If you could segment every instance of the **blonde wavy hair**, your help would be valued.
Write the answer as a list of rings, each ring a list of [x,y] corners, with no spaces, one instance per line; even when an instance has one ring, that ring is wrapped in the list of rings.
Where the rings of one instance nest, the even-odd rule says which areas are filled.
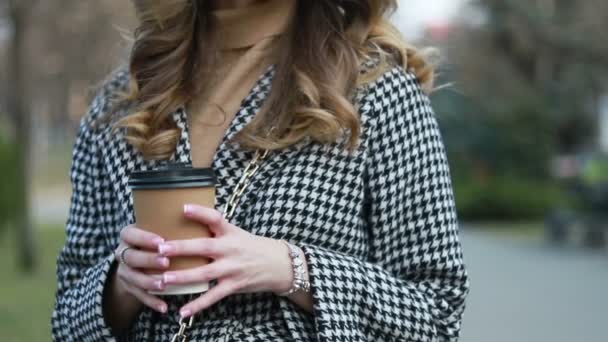
[[[430,91],[433,85],[434,69],[421,51],[405,43],[397,29],[385,18],[397,8],[397,0],[297,0],[293,17],[287,30],[280,38],[280,53],[277,57],[271,92],[260,111],[232,140],[245,148],[281,149],[295,143],[308,136],[319,143],[334,143],[346,128],[350,133],[345,145],[351,151],[356,148],[361,127],[357,111],[349,97],[357,87],[373,80],[395,63],[414,73],[425,91]],[[122,100],[132,102],[131,111],[114,124],[114,129],[125,128],[127,142],[142,153],[145,159],[167,159],[172,155],[180,135],[180,130],[170,118],[170,114],[192,99],[198,86],[194,77],[208,62],[200,48],[214,48],[209,34],[213,29],[208,0],[133,0],[140,24],[135,31],[129,66],[130,80],[127,91]],[[378,60],[370,70],[361,74],[361,65],[372,56]],[[272,126],[277,128],[268,136],[267,128]]]

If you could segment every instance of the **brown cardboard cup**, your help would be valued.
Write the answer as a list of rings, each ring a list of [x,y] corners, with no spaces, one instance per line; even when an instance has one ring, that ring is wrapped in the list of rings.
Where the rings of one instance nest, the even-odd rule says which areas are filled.
[[[209,228],[196,221],[186,218],[183,213],[184,204],[191,203],[213,208],[215,207],[215,177],[212,168],[192,168],[180,163],[171,163],[166,167],[156,170],[133,172],[129,178],[129,185],[132,191],[134,208],[137,227],[157,234],[167,241],[207,237],[211,236]],[[198,293],[207,291],[210,283],[200,283],[202,284],[169,285],[162,291],[148,291],[153,294],[172,295]],[[207,258],[195,256],[170,257],[170,266],[168,270],[181,270],[206,265],[211,261]],[[160,276],[163,271],[146,269],[145,273]]]

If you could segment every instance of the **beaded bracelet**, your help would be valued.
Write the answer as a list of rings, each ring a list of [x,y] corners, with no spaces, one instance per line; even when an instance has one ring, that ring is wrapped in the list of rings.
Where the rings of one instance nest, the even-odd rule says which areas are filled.
[[[297,247],[284,240],[280,240],[288,247],[290,257],[292,262],[293,274],[293,280],[291,288],[287,291],[278,295],[281,296],[287,296],[301,290],[305,292],[310,292],[310,282],[306,278],[306,271],[304,268],[304,263],[300,254]]]

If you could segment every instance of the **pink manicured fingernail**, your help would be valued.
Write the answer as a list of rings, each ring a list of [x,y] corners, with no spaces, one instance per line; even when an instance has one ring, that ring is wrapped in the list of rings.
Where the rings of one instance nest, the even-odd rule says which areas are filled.
[[[167,306],[165,304],[161,304],[158,306],[158,310],[162,313],[166,313],[167,309]]]
[[[182,309],[181,311],[180,309],[180,314],[182,318],[185,318],[191,315],[191,311],[187,309]]]
[[[164,286],[163,281],[159,280],[155,282],[155,285],[158,290],[163,290]]]
[[[158,252],[161,254],[165,254],[170,252],[174,249],[173,248],[171,245],[163,243],[158,246]]]
[[[158,261],[163,267],[168,267],[169,265],[169,259],[165,257],[160,257],[159,256]]]
[[[177,277],[174,274],[166,273],[163,275],[163,279],[165,283],[169,283],[175,281]]]
[[[185,204],[183,209],[185,214],[191,213],[193,210],[192,206],[189,204]]]

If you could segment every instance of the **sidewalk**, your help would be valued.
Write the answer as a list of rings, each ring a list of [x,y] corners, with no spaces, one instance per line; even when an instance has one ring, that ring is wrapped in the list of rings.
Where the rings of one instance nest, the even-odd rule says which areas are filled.
[[[481,231],[465,229],[462,235],[463,249],[471,280],[471,289],[463,323],[462,342],[574,342],[608,342],[606,326],[608,314],[608,251],[592,251],[576,248],[557,249],[545,245],[543,241],[533,239],[511,238]]]

